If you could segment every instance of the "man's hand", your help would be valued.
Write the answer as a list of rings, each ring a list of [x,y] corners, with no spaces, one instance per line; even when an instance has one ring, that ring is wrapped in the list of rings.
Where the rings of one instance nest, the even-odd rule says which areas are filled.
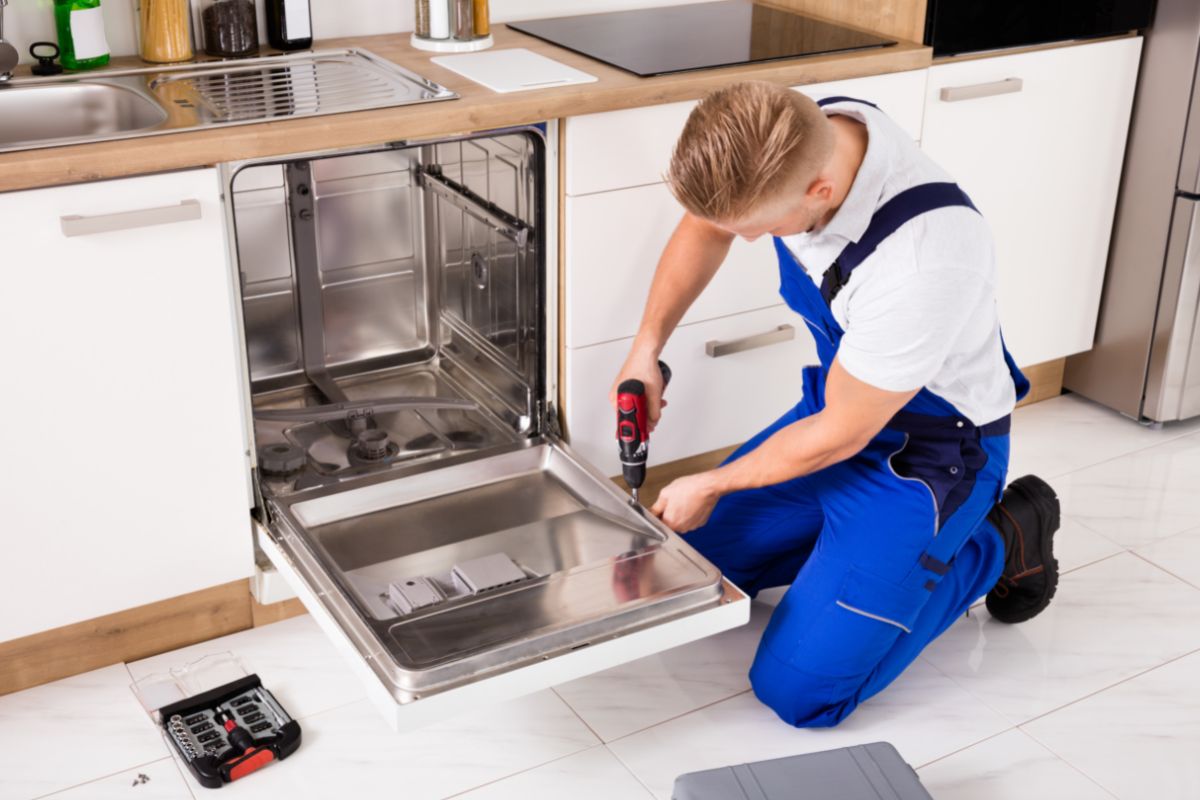
[[[669,527],[677,532],[685,533],[704,525],[721,495],[711,472],[704,472],[677,479],[666,486],[661,492],[651,511]]]
[[[661,416],[661,410],[668,404],[663,398],[663,377],[658,365],[658,357],[654,351],[636,348],[630,352],[624,365],[610,388],[609,401],[615,413],[617,400],[617,387],[624,381],[630,379],[640,380],[645,385],[648,423],[650,431],[654,430]]]

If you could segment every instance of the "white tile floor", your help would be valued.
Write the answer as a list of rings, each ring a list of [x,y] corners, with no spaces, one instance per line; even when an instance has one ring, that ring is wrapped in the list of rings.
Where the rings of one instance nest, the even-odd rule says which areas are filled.
[[[1055,603],[1042,617],[1020,626],[996,625],[981,608],[957,624],[894,684],[834,730],[797,731],[777,721],[748,691],[745,671],[771,607],[757,602],[751,626],[407,735],[391,734],[311,620],[302,617],[128,665],[111,667],[0,698],[0,800],[130,798],[137,800],[190,800],[207,792],[182,772],[127,689],[132,679],[224,649],[239,653],[301,720],[305,742],[293,758],[221,791],[233,798],[464,798],[482,800],[570,797],[574,800],[668,799],[675,775],[685,771],[879,740],[891,741],[916,768],[936,800],[1200,799],[1200,424],[1147,429],[1070,395],[1017,412],[1012,473],[1039,472],[1060,491],[1066,516],[1056,547],[1065,572]]]

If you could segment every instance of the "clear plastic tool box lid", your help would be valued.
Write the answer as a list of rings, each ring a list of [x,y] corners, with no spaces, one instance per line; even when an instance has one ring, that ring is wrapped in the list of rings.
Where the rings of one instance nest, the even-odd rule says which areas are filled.
[[[207,655],[177,667],[171,667],[165,672],[152,673],[131,684],[131,689],[145,710],[156,723],[161,722],[159,709],[244,677],[250,674],[240,659],[231,652],[226,651]]]

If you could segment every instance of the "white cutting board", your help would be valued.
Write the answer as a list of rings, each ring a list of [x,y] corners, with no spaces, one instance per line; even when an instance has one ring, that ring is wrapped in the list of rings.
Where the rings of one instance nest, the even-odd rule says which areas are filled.
[[[431,61],[499,93],[506,93],[593,82],[598,79],[594,76],[523,48],[513,48],[472,53],[432,57]]]

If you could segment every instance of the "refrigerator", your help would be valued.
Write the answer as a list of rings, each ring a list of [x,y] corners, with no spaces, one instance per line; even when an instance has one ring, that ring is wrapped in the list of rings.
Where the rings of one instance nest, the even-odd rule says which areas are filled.
[[[1200,3],[1195,0],[1159,0],[1154,22],[1146,36],[1094,347],[1068,359],[1063,386],[1142,422],[1160,423],[1200,416],[1200,75]]]

